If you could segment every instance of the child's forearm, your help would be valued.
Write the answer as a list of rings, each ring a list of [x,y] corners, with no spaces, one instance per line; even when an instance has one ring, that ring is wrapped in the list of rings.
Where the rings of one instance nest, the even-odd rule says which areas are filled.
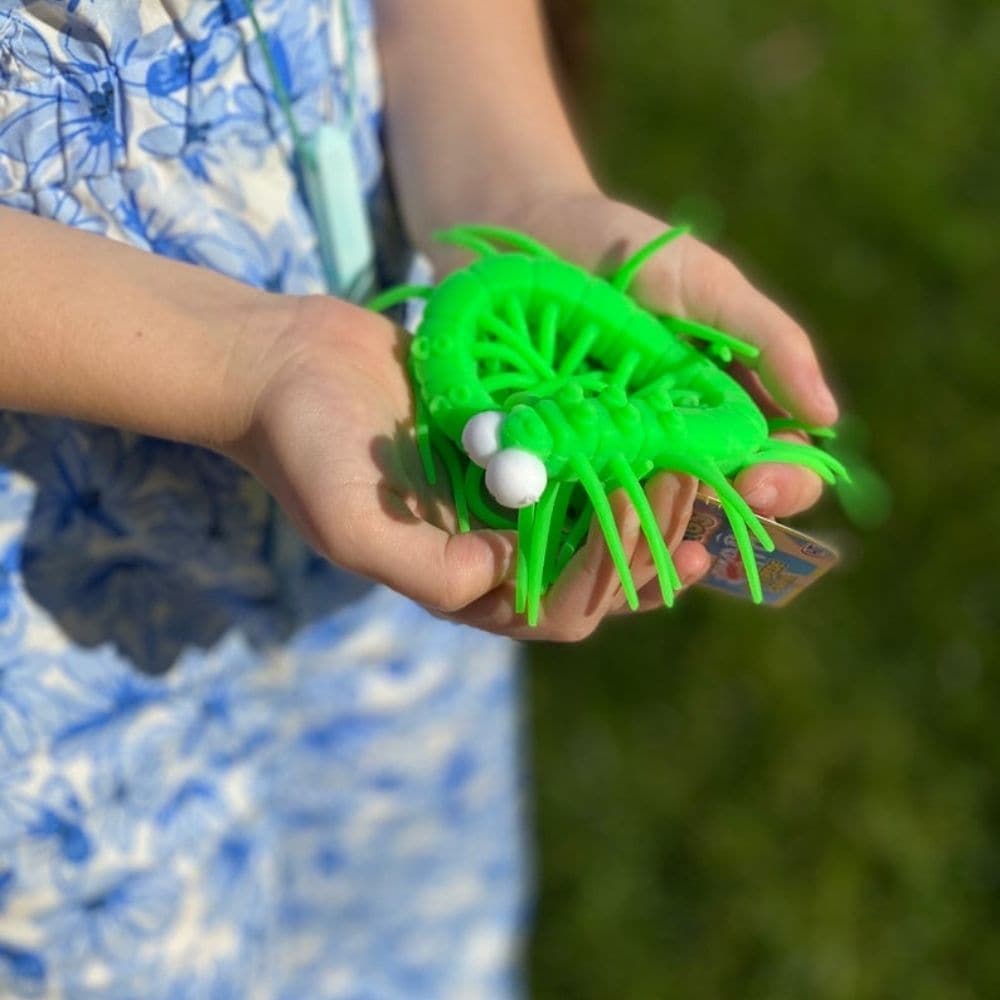
[[[410,233],[424,247],[430,230],[459,221],[508,217],[517,202],[561,191],[592,190],[595,184],[570,128],[549,69],[538,11],[534,0],[506,0],[502,3],[485,3],[478,0],[425,0],[421,3],[377,0],[379,41],[385,76],[388,137],[397,188]]]
[[[201,268],[178,263],[12,209],[0,208],[0,408],[71,417],[184,441],[218,445],[239,437],[252,410],[256,359],[262,358],[294,301],[271,296]]]

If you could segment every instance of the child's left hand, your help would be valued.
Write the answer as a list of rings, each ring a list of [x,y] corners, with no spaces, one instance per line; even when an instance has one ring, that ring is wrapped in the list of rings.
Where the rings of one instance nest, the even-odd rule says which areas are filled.
[[[386,91],[387,137],[401,211],[411,233],[440,264],[463,262],[429,243],[431,230],[461,223],[491,222],[531,234],[563,256],[592,271],[608,270],[665,230],[666,223],[601,193],[569,124],[549,68],[539,4],[526,0],[497,5],[435,0],[417,5],[375,0]],[[696,319],[753,342],[763,352],[755,372],[734,368],[766,409],[777,406],[810,425],[832,424],[838,414],[807,334],[775,304],[755,289],[727,259],[689,236],[667,245],[647,263],[634,287],[639,297],[654,309]],[[784,516],[809,507],[821,493],[817,476],[793,466],[757,466],[740,475],[735,484],[759,513]],[[623,603],[605,560],[589,599],[565,601],[562,586],[582,594],[568,571],[545,598],[543,627],[561,619],[563,637],[580,637]],[[701,545],[678,541],[690,512],[694,485],[665,474],[648,488],[682,578],[689,582],[707,569],[708,557]],[[488,628],[511,619],[496,594],[464,610],[464,619]],[[642,542],[632,556],[633,575],[648,582],[640,594],[646,607],[659,604],[658,587]],[[586,582],[587,556],[580,552],[577,582]]]
[[[736,365],[733,373],[746,385],[767,413],[789,414],[807,423],[822,426],[835,422],[839,410],[824,378],[807,332],[772,301],[755,288],[727,258],[689,235],[668,244],[643,267],[635,286],[638,297],[651,308],[704,322],[753,343],[762,351],[755,372]],[[610,271],[631,253],[665,230],[667,223],[593,190],[574,194],[558,194],[537,199],[502,221],[534,236],[561,254],[591,270]],[[791,516],[814,505],[823,487],[818,475],[800,466],[771,464],[752,467],[737,478],[735,485],[758,513],[773,517]],[[688,579],[708,569],[707,556],[684,551]],[[655,579],[640,596],[644,606],[658,606],[661,600]],[[793,432],[776,436],[803,441],[804,435]]]

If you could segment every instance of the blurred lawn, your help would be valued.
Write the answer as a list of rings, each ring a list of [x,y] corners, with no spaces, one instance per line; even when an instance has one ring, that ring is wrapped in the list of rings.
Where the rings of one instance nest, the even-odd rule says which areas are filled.
[[[996,644],[1000,615],[1000,254],[1000,4],[990,0],[601,0],[594,3],[595,80],[583,111],[592,146],[610,187],[664,214],[693,220],[813,329],[843,401],[872,428],[872,458],[891,484],[896,505],[887,526],[868,535],[851,529],[832,501],[799,523],[841,544],[848,564],[784,612],[771,613],[696,592],[675,610],[609,627],[582,647],[537,649],[528,679],[540,849],[540,903],[531,956],[533,997],[566,1000],[598,998],[908,998],[1000,998],[1000,682]]]

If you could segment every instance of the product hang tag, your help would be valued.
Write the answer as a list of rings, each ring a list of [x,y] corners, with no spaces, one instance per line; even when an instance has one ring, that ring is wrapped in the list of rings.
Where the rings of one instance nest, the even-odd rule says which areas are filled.
[[[759,517],[760,522],[775,543],[774,552],[766,553],[755,538],[752,543],[763,592],[763,604],[775,607],[785,606],[839,562],[839,555],[830,545],[769,518]],[[713,560],[710,571],[696,586],[715,590],[737,597],[750,598],[744,570],[736,541],[728,520],[718,500],[700,492],[696,499],[692,516],[684,537],[702,543]]]
[[[349,130],[341,125],[325,123],[303,141],[301,167],[309,206],[317,233],[328,291],[355,302],[360,302],[372,295],[375,285],[374,246],[366,202]]]

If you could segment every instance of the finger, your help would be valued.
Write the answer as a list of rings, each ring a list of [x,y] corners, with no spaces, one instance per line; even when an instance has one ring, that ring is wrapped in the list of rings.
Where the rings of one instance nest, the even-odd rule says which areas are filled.
[[[574,555],[553,587],[543,609],[545,622],[559,632],[565,629],[575,635],[578,623],[593,630],[621,592],[621,580],[608,549],[607,543],[596,517],[593,518],[585,546]],[[608,498],[626,560],[631,564],[639,542],[640,530],[638,517],[623,490],[618,489],[611,493]]]
[[[595,517],[584,545],[571,559],[543,602],[538,625],[528,626],[524,615],[514,612],[514,589],[512,585],[502,585],[450,617],[461,623],[515,638],[533,640],[578,641],[590,635],[603,619],[621,587],[618,575],[607,549],[605,540]],[[627,558],[631,558],[637,545],[639,531],[638,520],[622,490],[617,490],[608,497]]]
[[[515,588],[513,583],[505,581],[494,589],[457,611],[449,613],[441,613],[430,607],[431,612],[444,619],[492,633],[519,639],[546,638],[536,630],[529,627],[523,614],[518,614],[515,610]]]
[[[749,341],[760,349],[761,355],[756,367],[764,384],[780,403],[802,419],[823,424],[835,422],[838,414],[836,402],[824,378],[810,339],[802,327],[770,299],[757,290],[731,262],[703,245],[697,243],[698,249],[687,249],[682,262],[682,287],[685,293],[685,306],[694,317]]]
[[[711,568],[712,558],[702,544],[689,540],[681,541],[672,555],[682,582],[682,588],[676,596],[678,597],[699,581]],[[657,580],[652,580],[639,590],[639,612],[653,611],[664,607],[663,597]],[[612,612],[616,616],[632,613],[626,605]]]
[[[727,370],[728,374],[736,380],[750,394],[766,417],[788,417],[791,413],[784,407],[779,405],[772,395],[764,385],[758,373],[742,363],[732,363]]]
[[[755,512],[766,517],[788,517],[806,510],[813,506],[821,496],[823,484],[819,476],[813,471],[797,466],[773,463],[757,466],[740,474],[735,481],[735,486]]]
[[[497,587],[511,572],[515,547],[514,533],[487,530],[453,534],[414,516],[403,498],[387,490],[379,490],[380,517],[362,502],[357,517],[352,518],[350,502],[340,512],[341,529],[329,546],[330,557],[345,568],[369,577],[422,604],[444,612],[455,612],[469,605]]]
[[[805,467],[779,463],[751,467],[736,478],[735,485],[755,511],[768,517],[787,517],[806,510],[817,502],[822,492],[823,483],[819,476]],[[729,372],[757,401],[767,416],[787,416],[787,412],[777,407],[756,374],[740,365],[735,365]],[[781,431],[771,435],[774,439],[791,441],[797,443],[810,443],[810,437],[799,431]]]
[[[820,425],[830,424],[837,419],[838,407],[824,377],[810,339],[801,326],[766,296],[759,292],[728,259],[691,237],[682,237],[666,248],[658,263],[654,257],[641,286],[655,308],[659,298],[665,308],[680,309],[686,317],[702,322],[746,340],[759,348],[761,355],[756,366],[764,384],[777,401],[800,419]]]
[[[821,496],[823,484],[819,476],[810,469],[786,463],[769,463],[752,467],[742,472],[735,480],[735,486],[756,512],[768,517],[787,517],[805,510],[814,505]],[[776,439],[803,443],[809,439],[804,435],[796,432],[784,432],[772,435]]]
[[[514,588],[508,584],[500,586],[450,617],[464,624],[521,639],[575,641],[589,636],[606,616],[627,607],[619,576],[607,549],[606,541],[596,521],[591,526],[586,544],[571,560],[544,603],[539,625],[531,629],[513,609]],[[690,517],[697,485],[694,477],[663,473],[651,479],[647,492],[657,522],[669,548],[679,547],[680,561],[675,563],[682,580],[694,580],[703,572],[707,554],[698,543],[680,543]],[[659,587],[656,571],[648,545],[641,535],[638,517],[623,490],[616,490],[609,499],[637,591],[649,586]]]
[[[539,626],[532,628],[513,609],[514,587],[506,582],[450,618],[463,624],[520,639],[537,640],[577,641],[590,635],[607,615],[629,613],[618,575],[607,549],[603,535],[595,521],[591,527],[586,544],[572,559],[543,605]],[[668,548],[676,549],[673,558],[682,581],[687,586],[704,574],[710,563],[708,555],[699,543],[680,541],[689,521],[698,483],[693,477],[663,472],[650,481],[646,491]],[[654,563],[647,544],[640,534],[638,518],[623,491],[618,490],[609,498],[640,599],[641,611],[644,592],[647,607],[662,607],[662,597]],[[653,588],[656,592],[656,601],[649,596]]]
[[[697,480],[693,477],[664,471],[654,476],[644,488],[654,515],[660,534],[669,550],[674,549],[680,541],[689,523],[698,486]],[[632,568],[637,588],[641,588],[649,581],[657,577],[655,565],[647,539],[641,535],[632,563]]]

